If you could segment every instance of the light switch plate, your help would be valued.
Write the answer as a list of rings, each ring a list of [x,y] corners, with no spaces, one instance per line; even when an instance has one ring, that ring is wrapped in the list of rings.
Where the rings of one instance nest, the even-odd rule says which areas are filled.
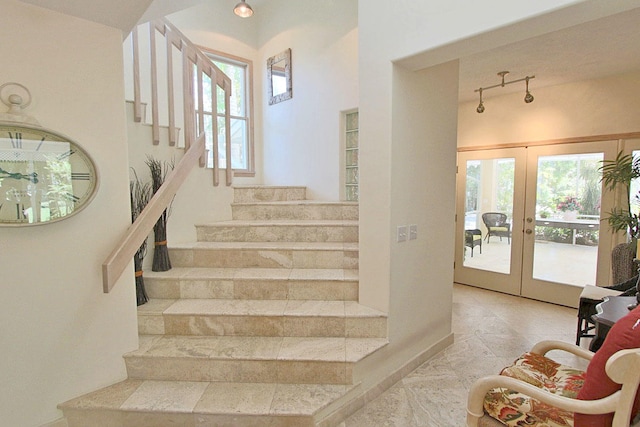
[[[403,242],[407,240],[407,226],[398,226],[397,229],[397,242]]]
[[[409,240],[413,240],[417,239],[418,231],[418,229],[417,225],[414,224],[409,226]]]

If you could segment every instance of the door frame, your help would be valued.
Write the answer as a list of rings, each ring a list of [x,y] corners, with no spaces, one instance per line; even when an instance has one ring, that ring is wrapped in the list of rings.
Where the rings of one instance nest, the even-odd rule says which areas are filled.
[[[524,188],[526,167],[526,147],[516,147],[514,148],[499,148],[491,150],[486,150],[459,152],[458,157],[456,188],[456,238],[454,268],[454,282],[482,287],[491,290],[514,295],[521,295],[520,280],[522,256],[522,244],[523,234],[522,229],[524,206],[524,198],[518,197],[514,194],[511,227],[510,270],[509,274],[471,268],[464,266],[464,257],[465,251],[464,238],[465,224],[466,160],[482,160],[502,158],[511,158],[515,159],[514,176],[514,190],[518,188]]]
[[[520,295],[530,298],[541,299],[537,294],[529,295],[522,295],[522,272],[519,277],[513,266],[513,262],[519,263],[521,270],[524,247],[524,198],[514,197],[512,228],[512,242],[511,255],[512,267],[509,274],[496,273],[472,268],[464,267],[464,235],[465,223],[464,219],[466,182],[466,161],[472,158],[468,153],[473,153],[473,160],[486,158],[505,157],[510,154],[517,159],[515,149],[524,149],[526,164],[526,148],[594,142],[607,144],[604,158],[614,158],[617,152],[622,150],[629,154],[633,150],[640,150],[640,132],[620,134],[598,135],[594,136],[487,146],[463,147],[458,149],[456,189],[455,247],[454,262],[454,281],[460,283],[515,295]],[[611,250],[618,244],[627,241],[625,233],[611,233],[606,222],[602,219],[597,270],[597,284],[601,286],[611,285]],[[621,196],[602,189],[603,204],[601,217],[606,215],[613,203],[618,201]],[[563,295],[560,302],[556,303],[576,308],[579,298],[574,296],[575,289],[567,295]],[[514,189],[520,180],[526,180],[526,165],[521,177],[518,171],[518,160],[516,160],[516,169],[514,179]],[[520,252],[516,247],[520,238]],[[465,176],[459,175],[465,172]]]
[[[601,141],[571,144],[555,145],[532,147],[527,150],[527,177],[525,191],[525,223],[524,231],[535,229],[537,185],[538,181],[538,157],[546,156],[597,153],[603,153],[603,159],[608,160],[616,158],[617,141]],[[533,278],[535,233],[527,234],[525,231],[524,236],[522,271],[521,295],[528,298],[545,301],[566,306],[577,307],[580,294],[584,287]],[[606,223],[601,223],[599,238],[595,283],[587,283],[592,285],[601,284],[609,284],[613,234],[609,232]],[[605,189],[601,183],[601,219],[613,206],[613,194]],[[528,223],[529,219],[533,219],[532,223]]]

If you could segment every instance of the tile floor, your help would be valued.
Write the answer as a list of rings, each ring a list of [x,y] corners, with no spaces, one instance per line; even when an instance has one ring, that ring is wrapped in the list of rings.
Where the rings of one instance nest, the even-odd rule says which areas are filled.
[[[344,421],[339,427],[460,427],[465,425],[466,415],[465,410],[468,390],[473,381],[482,376],[497,373],[535,343],[544,339],[556,339],[574,343],[578,310],[456,284],[453,294],[453,330],[455,337],[454,344],[426,362],[373,401]],[[553,352],[549,356],[560,362],[582,368],[587,368],[583,361],[569,355]],[[582,346],[588,347],[589,340],[582,339]]]

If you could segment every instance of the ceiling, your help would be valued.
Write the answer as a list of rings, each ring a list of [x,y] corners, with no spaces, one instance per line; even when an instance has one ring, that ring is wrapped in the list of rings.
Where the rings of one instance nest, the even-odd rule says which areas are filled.
[[[123,34],[129,34],[132,29],[138,20],[149,6],[153,0],[21,0],[22,2],[56,11],[65,14],[77,17],[102,24],[122,30]]]
[[[537,77],[530,82],[531,93],[537,88],[619,74],[640,69],[640,7],[625,12],[487,51],[460,58],[459,102],[467,102],[479,99],[475,89],[500,83],[499,71],[509,71],[506,82],[532,75]],[[141,17],[152,15],[161,16],[206,0],[22,0],[23,2],[47,8],[121,29],[126,36]],[[524,82],[490,90],[483,93],[484,99],[524,90]],[[259,9],[268,0],[248,0],[254,9]],[[229,2],[230,10],[237,0],[223,0]]]
[[[640,7],[629,11],[508,45],[499,48],[465,57],[460,59],[459,102],[478,100],[479,96],[474,90],[500,83],[499,71],[511,71],[504,80],[509,81],[535,75],[535,79],[530,81],[530,89],[534,96],[536,87],[543,87],[625,73],[634,70],[640,70]],[[525,83],[523,82],[483,92],[483,99],[520,91],[524,94]]]

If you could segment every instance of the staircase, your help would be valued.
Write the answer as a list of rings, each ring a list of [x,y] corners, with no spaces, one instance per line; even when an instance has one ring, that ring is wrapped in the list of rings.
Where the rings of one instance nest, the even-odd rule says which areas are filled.
[[[170,252],[173,269],[164,273],[145,272],[145,283],[151,300],[138,309],[140,348],[124,356],[128,374],[127,380],[59,405],[71,426],[297,426],[330,426],[338,422],[334,413],[361,394],[359,362],[387,343],[387,319],[383,313],[358,304],[358,206],[354,203],[308,201],[303,187],[242,187],[234,189],[233,220],[196,226],[198,242],[171,247]]]

